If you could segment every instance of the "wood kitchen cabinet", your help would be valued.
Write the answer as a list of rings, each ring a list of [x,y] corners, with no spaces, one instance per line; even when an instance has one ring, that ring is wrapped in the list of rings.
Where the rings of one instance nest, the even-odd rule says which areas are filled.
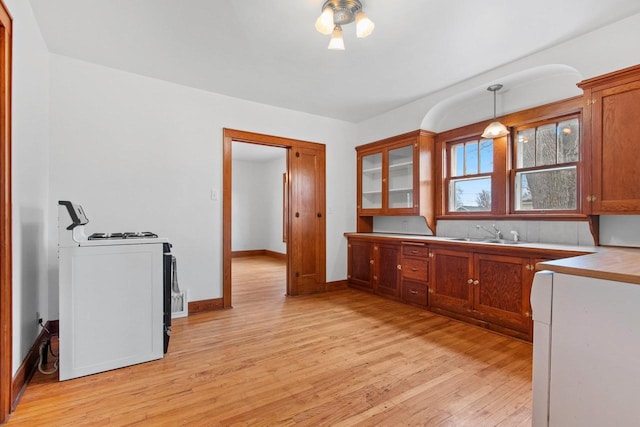
[[[638,156],[638,139],[640,135],[640,66],[635,66],[612,73],[586,80],[577,85],[584,90],[585,108],[585,160],[591,164],[591,175],[585,177],[585,189],[583,203],[585,212],[593,215],[604,214],[640,214],[640,156]]]
[[[400,294],[400,243],[384,242],[350,238],[348,242],[348,280],[350,285],[359,289],[369,291],[392,298],[399,298]]]
[[[373,254],[374,242],[366,240],[350,238],[348,241],[348,273],[347,277],[350,285],[357,288],[370,291],[373,291],[374,252]]]
[[[400,297],[400,244],[396,243],[374,243],[374,268],[373,289],[375,293],[396,299]]]
[[[425,217],[428,227],[433,230],[435,225],[434,210],[434,191],[435,185],[433,167],[434,143],[434,133],[420,130],[357,147],[357,198],[358,232],[372,232],[373,216],[404,215],[420,215]]]
[[[439,240],[421,240],[402,237],[377,236],[373,234],[346,233],[348,240],[348,278],[349,286],[427,309],[436,313],[528,341],[532,340],[532,325],[530,301],[530,293],[537,262],[582,255],[582,252],[528,248],[515,245],[493,245],[446,242]]]
[[[428,303],[428,289],[430,274],[430,258],[431,254],[426,243],[402,242],[401,272],[401,294],[402,301],[415,305],[423,307],[427,307]]]
[[[433,249],[433,272],[434,278],[431,284],[429,297],[432,310],[464,320],[469,320],[473,323],[527,340],[531,340],[531,312],[529,300],[531,285],[535,269],[535,258],[493,254],[471,251],[444,249]]]

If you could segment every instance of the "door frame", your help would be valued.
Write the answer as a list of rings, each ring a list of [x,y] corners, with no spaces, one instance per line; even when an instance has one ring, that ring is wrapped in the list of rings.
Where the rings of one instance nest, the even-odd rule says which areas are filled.
[[[2,130],[0,134],[0,423],[4,422],[11,411],[12,401],[12,275],[12,195],[11,170],[11,117],[12,67],[12,18],[3,2],[0,0],[0,126]]]
[[[292,148],[304,146],[322,147],[323,144],[238,130],[223,128],[223,237],[223,283],[222,308],[232,308],[232,281],[231,277],[232,269],[232,212],[231,208],[232,196],[232,145],[234,141],[275,147],[286,148],[290,153]],[[291,255],[290,247],[292,239],[291,233],[287,235],[287,263],[286,286],[288,296],[291,290],[291,284],[289,271]],[[289,198],[284,217],[288,232],[291,232],[290,223],[292,204],[290,189],[291,181],[287,179]],[[290,168],[289,155],[287,155],[287,177],[290,177]],[[324,240],[321,247],[326,248],[326,236],[324,236]],[[326,267],[325,264],[322,268],[323,274]]]

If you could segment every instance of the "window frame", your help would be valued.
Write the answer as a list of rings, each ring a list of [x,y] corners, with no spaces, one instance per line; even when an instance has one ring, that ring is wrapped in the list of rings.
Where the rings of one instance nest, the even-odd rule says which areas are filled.
[[[443,171],[444,172],[442,189],[443,195],[443,210],[446,217],[489,217],[505,213],[505,192],[500,190],[506,186],[505,170],[506,160],[506,148],[508,144],[509,136],[493,139],[493,170],[489,173],[480,173],[480,166],[477,174],[453,176],[452,171],[452,150],[454,146],[474,141],[477,141],[479,146],[482,140],[486,140],[491,138],[483,138],[480,133],[445,142],[444,148]],[[465,179],[474,179],[488,177],[491,179],[491,209],[484,211],[460,211],[450,210],[450,182]]]
[[[510,197],[509,210],[509,215],[529,216],[552,215],[571,216],[580,215],[582,211],[581,198],[583,186],[583,177],[582,179],[584,157],[583,153],[584,147],[584,123],[581,112],[574,112],[515,126],[510,129],[513,136],[510,146],[511,150],[511,160],[509,170],[509,193]],[[577,119],[579,126],[578,161],[517,168],[517,163],[518,149],[517,138],[518,132],[529,129],[537,129],[543,126],[551,124],[555,124],[572,119]],[[559,209],[517,210],[516,205],[517,193],[516,178],[518,173],[522,173],[553,170],[560,170],[569,167],[576,167],[576,209],[571,210],[565,209]]]
[[[449,157],[447,148],[449,144],[468,140],[479,139],[484,129],[493,119],[470,124],[437,133],[435,137],[436,151],[435,161],[436,199],[436,220],[539,220],[543,221],[588,220],[591,227],[597,228],[593,218],[584,212],[585,207],[581,197],[590,192],[590,184],[585,166],[591,161],[590,141],[586,139],[585,129],[589,124],[584,113],[584,98],[580,95],[500,116],[495,118],[509,128],[510,132],[507,136],[494,139],[494,178],[492,182],[492,190],[493,212],[448,212]],[[578,115],[581,129],[581,141],[577,188],[578,196],[578,211],[569,213],[556,211],[513,211],[513,204],[511,170],[514,157],[511,141],[516,137],[513,129],[546,121],[555,122],[566,116]]]

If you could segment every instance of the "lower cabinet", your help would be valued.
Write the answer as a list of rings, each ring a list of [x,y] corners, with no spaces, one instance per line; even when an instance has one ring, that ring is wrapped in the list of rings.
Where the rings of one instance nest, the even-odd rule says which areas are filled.
[[[348,248],[348,280],[351,286],[393,298],[400,298],[400,243],[389,243],[360,239],[349,239]]]
[[[479,245],[422,243],[388,239],[377,241],[370,238],[349,238],[348,249],[348,278],[350,286],[402,301],[406,303],[425,308],[437,313],[528,341],[532,341],[532,324],[530,302],[530,292],[537,262],[571,256],[580,255],[580,253],[555,253],[518,251],[511,247],[494,247],[484,250]]]
[[[374,293],[394,298],[400,298],[400,244],[394,243],[374,243],[374,266],[373,289]]]
[[[373,290],[373,284],[374,244],[371,240],[353,239],[349,239],[348,244],[348,280],[350,285],[357,288],[365,290]]]
[[[433,249],[434,261],[434,282],[429,295],[432,310],[444,314],[527,340],[532,340],[532,324],[529,298],[536,262],[534,258],[445,249]]]
[[[423,307],[428,307],[428,289],[430,273],[430,252],[426,243],[402,242],[401,271],[401,275],[402,301],[415,305]]]

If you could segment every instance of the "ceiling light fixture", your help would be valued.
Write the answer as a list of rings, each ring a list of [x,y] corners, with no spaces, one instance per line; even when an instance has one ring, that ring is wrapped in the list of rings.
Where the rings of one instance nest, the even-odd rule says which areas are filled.
[[[485,129],[481,136],[484,138],[490,138],[490,139],[502,137],[508,135],[509,131],[505,125],[496,120],[496,92],[504,86],[501,84],[494,84],[496,85],[489,86],[486,90],[493,92],[494,100],[493,99],[494,111],[494,116],[493,114],[494,121],[489,124]]]
[[[373,32],[375,25],[362,11],[362,4],[360,0],[327,0],[322,7],[322,13],[317,19],[315,25],[316,30],[321,33],[326,35],[331,34],[332,36],[328,49],[337,50],[344,50],[344,41],[342,35],[342,26],[356,21],[356,34],[358,38],[365,38]]]

